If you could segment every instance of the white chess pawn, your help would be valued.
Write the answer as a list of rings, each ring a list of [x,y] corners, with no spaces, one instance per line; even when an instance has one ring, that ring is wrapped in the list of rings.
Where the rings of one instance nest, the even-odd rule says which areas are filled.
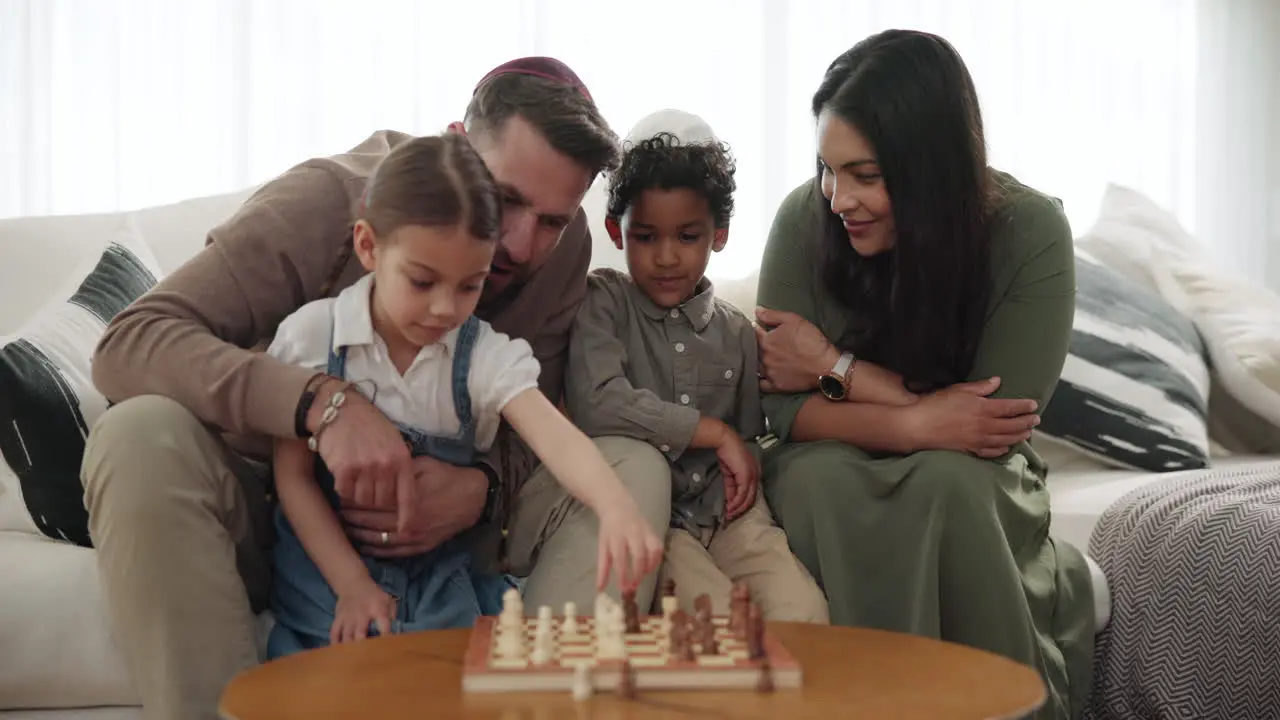
[[[529,659],[535,664],[545,664],[551,659],[551,649],[550,634],[549,630],[544,631],[540,628],[535,634],[532,653]]]
[[[593,689],[589,667],[585,664],[581,664],[576,667],[574,674],[574,678],[572,688],[572,696],[575,701],[584,701],[592,695]]]
[[[564,616],[562,621],[561,630],[564,635],[574,635],[578,633],[578,628],[576,604],[571,601],[565,603],[564,608]]]
[[[503,607],[499,620],[500,624],[510,629],[522,628],[523,622],[523,603],[518,590],[510,587],[503,595]]]

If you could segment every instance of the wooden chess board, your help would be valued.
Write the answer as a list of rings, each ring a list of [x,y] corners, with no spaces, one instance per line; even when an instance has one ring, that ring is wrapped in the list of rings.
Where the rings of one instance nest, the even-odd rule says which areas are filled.
[[[612,690],[617,687],[622,667],[622,660],[597,658],[596,654],[593,618],[577,618],[578,633],[566,637],[561,631],[562,617],[552,619],[552,651],[546,664],[534,664],[527,651],[524,657],[503,657],[498,654],[498,616],[481,616],[473,628],[463,663],[463,691],[477,693],[571,691],[576,668],[581,665],[590,666],[592,684],[596,690]],[[697,655],[693,662],[667,656],[663,643],[660,615],[641,618],[641,633],[624,634],[625,647],[637,690],[700,690],[755,689],[760,681],[761,661],[749,659],[745,641],[729,631],[727,617],[712,617],[720,650],[716,655]],[[800,688],[802,681],[801,667],[794,657],[766,629],[764,635],[765,654],[775,688]],[[532,648],[538,619],[524,618],[525,648]]]

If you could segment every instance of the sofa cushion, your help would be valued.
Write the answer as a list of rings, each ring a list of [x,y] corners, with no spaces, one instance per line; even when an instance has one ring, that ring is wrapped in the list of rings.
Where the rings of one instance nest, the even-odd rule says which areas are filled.
[[[0,708],[53,708],[110,705],[137,705],[138,699],[127,670],[107,628],[94,554],[91,550],[25,533],[0,532],[0,622]]]
[[[86,546],[90,544],[79,473],[86,433],[106,407],[106,401],[93,386],[90,365],[91,355],[109,320],[156,283],[156,262],[138,238],[128,231],[110,241],[98,261],[64,302],[37,315],[0,349],[0,450],[5,470],[0,475],[0,515],[11,522],[0,530],[36,530],[48,536]]]
[[[1128,278],[1156,292],[1195,321],[1207,344],[1216,377],[1233,400],[1271,426],[1280,426],[1280,295],[1217,267],[1216,255],[1184,229],[1175,216],[1136,190],[1114,185],[1107,187],[1097,222],[1076,244]]]
[[[1160,297],[1085,256],[1078,253],[1076,311],[1069,352],[1057,389],[1043,412],[1039,433],[1070,443],[1116,467],[1162,472],[1206,467],[1209,455],[1207,420],[1209,377],[1204,345],[1194,324]]]

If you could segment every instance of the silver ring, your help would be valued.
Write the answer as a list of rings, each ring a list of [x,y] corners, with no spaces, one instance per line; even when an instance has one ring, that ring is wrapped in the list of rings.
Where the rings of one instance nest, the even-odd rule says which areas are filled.
[[[390,533],[384,530],[381,534],[381,542],[384,547],[390,544]]]

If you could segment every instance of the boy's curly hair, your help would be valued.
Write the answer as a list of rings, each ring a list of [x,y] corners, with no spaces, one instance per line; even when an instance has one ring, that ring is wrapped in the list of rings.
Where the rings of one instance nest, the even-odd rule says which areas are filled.
[[[690,189],[707,198],[717,228],[727,227],[734,209],[734,200],[736,163],[727,146],[720,142],[684,144],[673,133],[661,132],[626,149],[620,167],[610,175],[607,216],[615,220],[620,219],[639,194],[648,189]]]

